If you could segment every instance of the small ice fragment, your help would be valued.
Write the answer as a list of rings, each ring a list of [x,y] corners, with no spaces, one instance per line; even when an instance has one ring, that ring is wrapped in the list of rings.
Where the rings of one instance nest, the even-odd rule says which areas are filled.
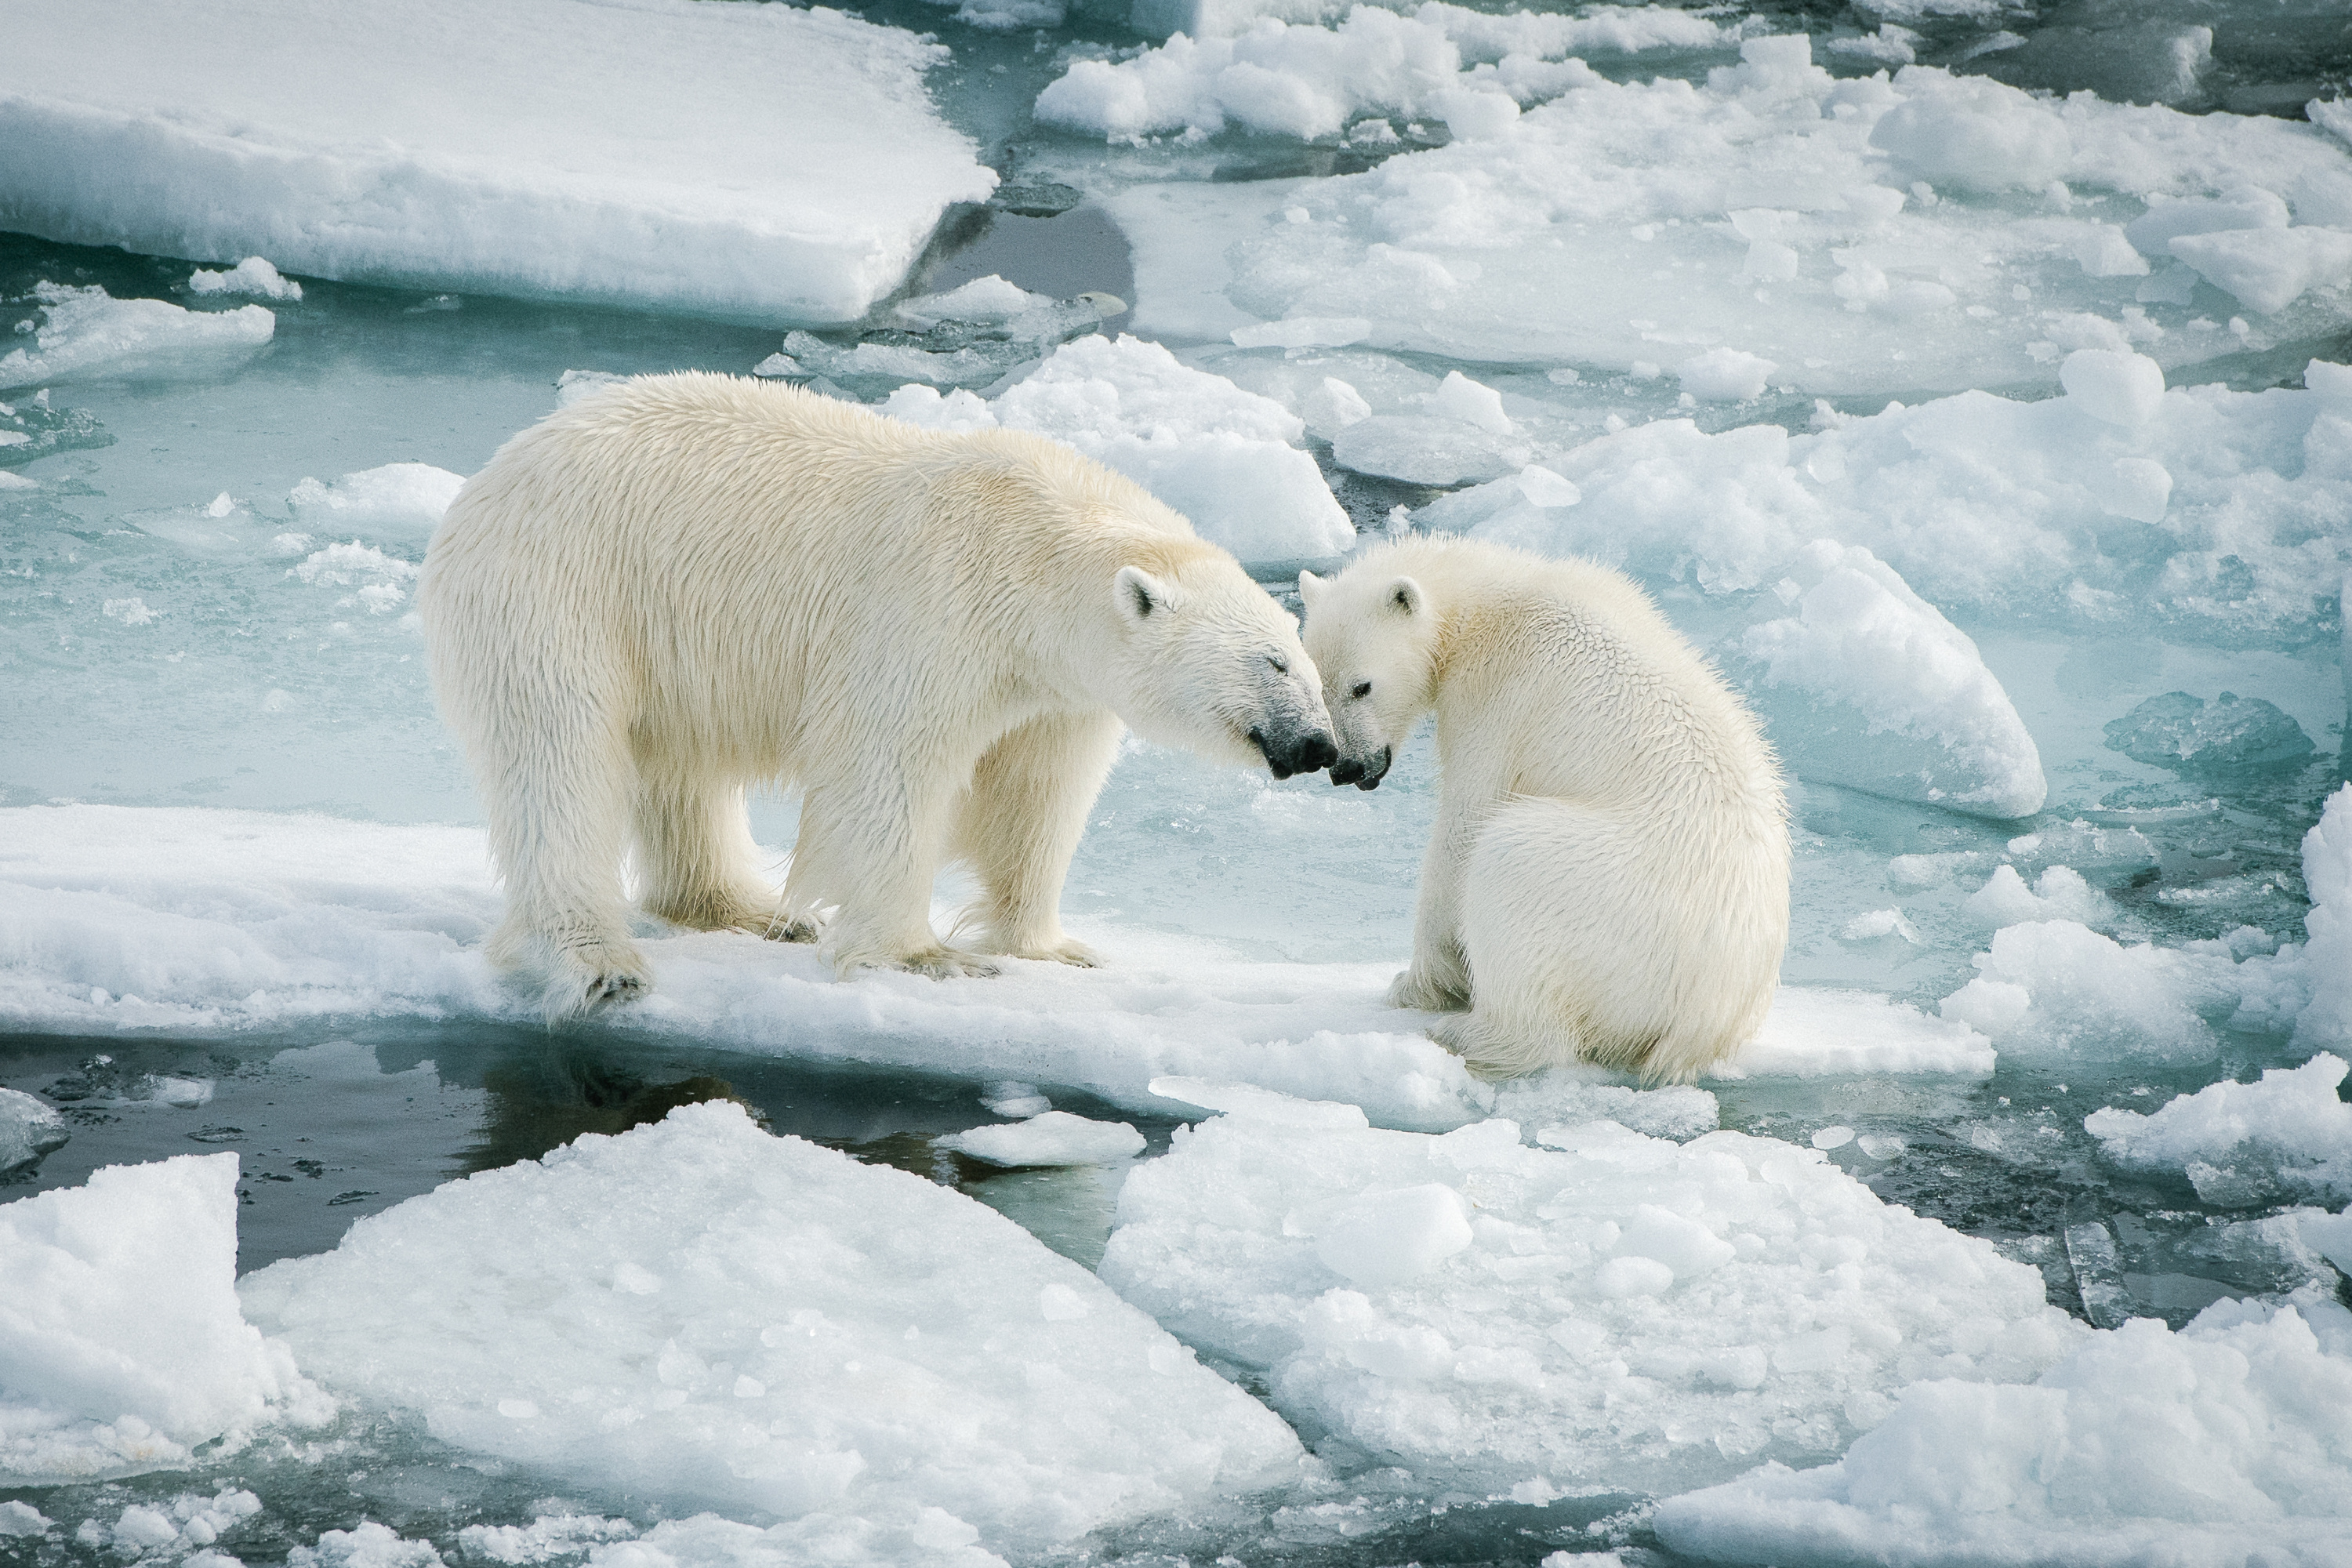
[[[1413,1279],[1470,1246],[1474,1239],[1459,1193],[1442,1184],[1433,1183],[1388,1192],[1378,1192],[1344,1201],[1315,1218],[1316,1256],[1328,1268],[1358,1286],[1377,1289]]]
[[[2155,361],[2133,353],[2101,349],[2079,349],[2067,356],[2061,369],[2061,382],[2070,400],[2090,416],[2105,423],[2128,427],[2143,426],[2155,417],[2161,406],[2165,390],[2163,372]]]
[[[1871,1159],[1883,1162],[1894,1159],[1907,1151],[1907,1142],[1899,1136],[1864,1134],[1856,1139],[1857,1147]]]
[[[936,1141],[937,1146],[1000,1166],[1015,1167],[1074,1166],[1114,1163],[1141,1152],[1147,1142],[1130,1123],[1100,1121],[1050,1109],[1018,1123],[977,1126]]]
[[[160,612],[150,609],[137,595],[126,597],[104,600],[101,606],[101,613],[107,617],[132,626],[149,625],[158,618]]]
[[[1826,1151],[1842,1147],[1854,1141],[1856,1134],[1851,1127],[1837,1125],[1823,1128],[1813,1133],[1809,1141],[1815,1149]]]
[[[234,267],[224,270],[195,269],[187,280],[190,292],[201,295],[236,294],[298,302],[303,297],[300,284],[284,278],[271,263],[261,257],[249,257]]]
[[[1898,910],[1891,908],[1866,912],[1850,921],[1841,931],[1842,939],[1848,942],[1870,941],[1892,935],[1910,944],[1918,945],[1922,940],[1915,924]]]
[[[2262,768],[2297,763],[2315,751],[2314,743],[2293,717],[2267,700],[2223,692],[2210,704],[2189,693],[2175,691],[2150,698],[2103,728],[2106,747],[2143,763],[2179,770],[2228,770]]]
[[[1631,1256],[1612,1258],[1595,1271],[1595,1288],[1603,1298],[1613,1299],[1660,1294],[1674,1284],[1674,1271],[1667,1265],[1647,1257]]]
[[[17,1537],[41,1534],[54,1523],[29,1504],[16,1500],[0,1503],[0,1537]]]
[[[1371,416],[1371,406],[1354,385],[1342,379],[1327,376],[1300,400],[1299,413],[1311,428],[1320,431],[1339,430]]]
[[[2112,1235],[2104,1224],[2092,1222],[2067,1227],[2063,1239],[2085,1313],[2096,1328],[2116,1329],[2130,1318],[2129,1299],[2124,1284],[2118,1253]]]
[[[1010,1118],[1024,1118],[1036,1116],[1051,1109],[1050,1100],[1041,1094],[1036,1085],[1013,1080],[1003,1080],[990,1085],[981,1093],[982,1105],[993,1114]]]
[[[1510,435],[1517,428],[1504,410],[1499,393],[1462,374],[1458,370],[1448,373],[1437,391],[1429,397],[1427,407],[1431,415],[1462,421],[1497,435]]]

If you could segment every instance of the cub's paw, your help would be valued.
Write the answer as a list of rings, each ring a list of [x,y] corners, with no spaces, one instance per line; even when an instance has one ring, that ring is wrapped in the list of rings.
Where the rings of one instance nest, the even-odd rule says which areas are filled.
[[[767,940],[791,943],[814,943],[823,935],[821,924],[806,916],[767,916],[743,928]]]
[[[1085,968],[1101,967],[1101,959],[1090,947],[1074,939],[1066,938],[1055,942],[1011,951],[1008,955],[1034,961],[1050,962]]]
[[[617,942],[595,942],[562,949],[550,971],[543,994],[543,1007],[551,1022],[606,1006],[633,1002],[652,990],[653,979],[649,969],[633,945]]]
[[[1000,965],[979,954],[942,946],[905,954],[873,965],[919,974],[937,980],[994,977],[1001,973]]]
[[[1462,1011],[1470,1005],[1466,992],[1454,989],[1416,970],[1408,970],[1399,974],[1389,988],[1386,997],[1387,1005],[1394,1007],[1435,1012]]]

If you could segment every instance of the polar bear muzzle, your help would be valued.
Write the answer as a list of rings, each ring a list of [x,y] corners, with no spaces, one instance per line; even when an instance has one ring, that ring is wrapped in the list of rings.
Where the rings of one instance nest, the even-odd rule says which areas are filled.
[[[1311,773],[1337,764],[1339,755],[1330,731],[1318,726],[1286,725],[1272,721],[1248,731],[1247,739],[1258,748],[1275,779],[1283,780],[1297,773]]]

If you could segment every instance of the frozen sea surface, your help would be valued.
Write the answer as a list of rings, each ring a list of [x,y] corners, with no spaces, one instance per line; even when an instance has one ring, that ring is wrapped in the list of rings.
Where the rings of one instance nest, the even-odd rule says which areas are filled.
[[[0,1316],[0,1557],[47,1565],[700,1564],[1046,1562],[2330,1562],[2345,1549],[2352,1255],[2352,794],[2345,794],[2345,581],[2352,555],[2352,38],[2332,5],[1870,4],[1824,11],[1328,5],[1317,0],[909,0],[866,9],[517,3],[316,26],[243,4],[197,29],[169,9],[20,7],[0,83],[0,1278],[39,1280],[43,1312]],[[1785,990],[1762,1038],[1704,1085],[1650,1091],[1596,1072],[1480,1086],[1378,995],[1403,955],[1437,779],[1424,736],[1374,795],[1223,771],[1142,745],[1122,752],[1071,875],[1065,917],[1117,962],[958,984],[828,978],[805,951],[646,927],[660,987],[637,1009],[547,1032],[478,956],[496,901],[462,765],[431,710],[409,593],[440,510],[504,437],[612,376],[688,367],[790,378],[935,426],[1023,425],[1094,452],[1192,512],[1273,587],[1391,530],[1444,528],[1618,563],[1749,694],[1791,771],[1797,868]],[[757,799],[754,826],[782,867],[793,803]],[[169,187],[100,176],[136,142]],[[752,1266],[771,1236],[814,1261],[781,1280]]]

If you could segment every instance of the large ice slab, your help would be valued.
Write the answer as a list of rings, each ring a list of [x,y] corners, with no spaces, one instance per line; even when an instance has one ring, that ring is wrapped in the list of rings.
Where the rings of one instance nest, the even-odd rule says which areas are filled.
[[[914,1523],[923,1509],[955,1516],[929,1529],[946,1547],[959,1521],[996,1547],[1040,1548],[1106,1526],[1281,1484],[1304,1458],[1290,1431],[1092,1277],[982,1205],[908,1173],[761,1131],[732,1102],[709,1102],[617,1137],[587,1136],[543,1159],[479,1173],[359,1222],[332,1253],[276,1264],[243,1282],[246,1310],[286,1339],[328,1386],[376,1405],[415,1411],[443,1441],[671,1503]]]
[[[223,311],[192,310],[163,300],[114,298],[101,286],[77,287],[43,281],[36,286],[32,297],[43,309],[30,348],[17,347],[0,359],[0,388],[72,383],[109,376],[164,376],[234,367],[271,340],[277,321],[272,311],[254,304]]]
[[[0,1485],[19,1486],[87,1480],[187,1466],[196,1447],[226,1437],[233,1447],[266,1423],[317,1424],[331,1414],[332,1403],[299,1373],[284,1343],[267,1339],[241,1315],[235,1288],[237,1156],[223,1152],[100,1168],[80,1187],[54,1189],[0,1206]]]
[[[683,0],[424,0],[390,11],[362,5],[321,12],[297,0],[241,0],[194,9],[167,0],[32,0],[11,12],[9,49],[0,62],[0,226],[62,240],[226,262],[259,253],[289,272],[354,280],[625,304],[753,320],[822,322],[854,319],[898,283],[950,203],[984,199],[995,180],[929,103],[923,77],[948,51],[911,34],[815,7],[692,5]]]
[[[1131,1110],[1166,1110],[1148,1085],[1164,1073],[1246,1082],[1316,1099],[1349,1101],[1383,1124],[1442,1131],[1524,1103],[1529,1115],[1606,1115],[1687,1134],[1715,1121],[1702,1090],[1652,1090],[1660,1120],[1626,1108],[1637,1091],[1597,1068],[1549,1074],[1501,1088],[1481,1083],[1422,1032],[1431,1016],[1386,1007],[1382,995],[1403,960],[1308,963],[1251,954],[1219,942],[1074,919],[1108,962],[1096,971],[1013,960],[998,978],[944,982],[873,972],[837,983],[810,948],[727,933],[670,933],[646,927],[656,989],[644,1002],[600,1015],[604,1027],[685,1037],[741,1051],[898,1066],[988,1082],[1010,1078],[1082,1089]],[[533,1020],[532,994],[497,977],[479,951],[499,909],[479,830],[244,812],[72,805],[0,810],[14,858],[0,866],[0,1021],[46,1030],[239,1030],[352,1015]],[[1786,990],[1766,1028],[1755,1070],[1777,1076],[1895,1071],[1983,1075],[1990,1050],[1968,1030],[1858,992]]]
[[[1774,1463],[1727,1484],[1666,1500],[1654,1520],[1659,1537],[1675,1551],[1713,1562],[1861,1563],[1912,1568],[1955,1563],[2055,1563],[2096,1568],[2161,1562],[2182,1568],[2237,1568],[2254,1560],[2315,1566],[2352,1553],[2352,1441],[2343,1413],[2352,1406],[2352,1312],[2313,1290],[2285,1307],[2225,1300],[2175,1333],[2152,1319],[2095,1333],[2030,1384],[1924,1381],[1902,1392],[1898,1408],[1833,1464],[1799,1472]]]
[[[2337,254],[2352,216],[2352,153],[2315,125],[2111,104],[2082,93],[2059,103],[1933,68],[1840,81],[1812,64],[1805,37],[1754,38],[1706,81],[1611,82],[1543,40],[1456,71],[1434,46],[1351,69],[1359,33],[1406,26],[1360,7],[1340,29],[1270,23],[1226,43],[1172,43],[1127,63],[1078,63],[1039,99],[1039,114],[1116,136],[1163,126],[1312,133],[1402,112],[1445,119],[1452,143],[1391,158],[1372,171],[1294,188],[1272,211],[1259,192],[1187,196],[1190,224],[1151,222],[1150,201],[1126,197],[1111,205],[1139,249],[1138,327],[1160,331],[1171,280],[1196,295],[1208,274],[1229,304],[1256,319],[1359,316],[1372,345],[1488,363],[1573,364],[1619,373],[1731,351],[1769,363],[1769,384],[1824,395],[2052,384],[2068,349],[2116,347],[2084,332],[2123,335],[2170,372],[2255,347],[2325,335],[2352,319]],[[2172,226],[2163,233],[2125,226],[2159,208]],[[1192,259],[1174,266],[1150,253],[1172,247]],[[1173,315],[1199,320],[1198,301],[1177,300]]]
[[[1188,1342],[1261,1373],[1277,1409],[1381,1460],[1475,1494],[1678,1489],[1732,1476],[1761,1460],[1828,1458],[1890,1410],[1895,1391],[1923,1376],[1999,1382],[2032,1376],[2064,1351],[2079,1331],[2044,1302],[2042,1277],[1979,1242],[1885,1203],[1812,1149],[1720,1131],[1677,1146],[1604,1121],[1541,1129],[1530,1149],[1514,1122],[1494,1120],[1436,1136],[1370,1130],[1351,1108],[1228,1095],[1225,1115],[1179,1132],[1169,1155],[1129,1174],[1100,1273]],[[1214,1091],[1170,1085],[1189,1100]]]
[[[2126,1169],[2183,1175],[2208,1204],[2249,1207],[2283,1199],[2352,1203],[2352,1105],[2338,1096],[2348,1063],[2323,1052],[2299,1068],[2269,1068],[2252,1084],[2224,1080],[2176,1098],[2149,1115],[2111,1107],[2091,1113],[2084,1127],[2100,1140],[2106,1157]]]

